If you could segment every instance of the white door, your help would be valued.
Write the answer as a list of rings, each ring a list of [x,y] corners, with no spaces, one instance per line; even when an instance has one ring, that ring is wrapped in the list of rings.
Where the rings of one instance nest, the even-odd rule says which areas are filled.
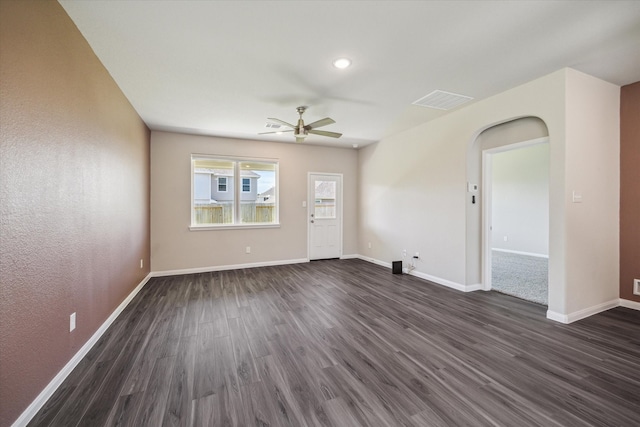
[[[310,173],[308,181],[309,260],[339,258],[342,254],[342,174],[330,174]]]

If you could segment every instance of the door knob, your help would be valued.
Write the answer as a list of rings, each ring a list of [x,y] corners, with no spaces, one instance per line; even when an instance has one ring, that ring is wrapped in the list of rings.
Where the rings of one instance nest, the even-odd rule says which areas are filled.
[[[314,223],[314,220],[310,220],[311,223]]]

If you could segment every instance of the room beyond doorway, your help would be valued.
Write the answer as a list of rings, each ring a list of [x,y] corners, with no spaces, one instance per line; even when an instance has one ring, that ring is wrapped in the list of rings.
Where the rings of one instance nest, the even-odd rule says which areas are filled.
[[[485,199],[486,213],[485,226],[488,230],[485,248],[490,274],[490,289],[547,306],[548,300],[549,194],[549,149],[547,137],[484,151]]]

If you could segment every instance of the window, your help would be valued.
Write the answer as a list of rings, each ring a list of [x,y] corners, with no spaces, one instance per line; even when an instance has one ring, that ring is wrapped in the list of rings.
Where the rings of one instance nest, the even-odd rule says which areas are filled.
[[[315,181],[315,199],[314,214],[316,219],[336,219],[336,181]]]
[[[274,160],[256,160],[207,156],[203,155],[192,155],[192,190],[191,229],[204,229],[253,226],[264,227],[278,225],[278,197],[277,193],[278,173],[278,162]]]
[[[227,192],[227,177],[219,177],[217,178],[218,184],[218,192]]]

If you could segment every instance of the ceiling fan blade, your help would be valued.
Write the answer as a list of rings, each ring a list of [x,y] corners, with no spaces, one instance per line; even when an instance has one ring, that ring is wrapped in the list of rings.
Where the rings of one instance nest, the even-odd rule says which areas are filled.
[[[325,131],[317,130],[313,130],[313,129],[308,131],[309,134],[313,134],[330,137],[337,138],[341,137],[342,135],[341,133]]]
[[[290,130],[274,131],[258,133],[258,135],[269,134],[278,134],[286,132],[292,132],[295,130],[291,129]]]
[[[335,123],[336,122],[332,119],[327,117],[327,118],[322,119],[314,122],[305,126],[305,129],[309,130]]]
[[[268,120],[282,124],[291,128],[295,128],[296,126],[282,120],[275,118],[270,118],[266,119]]]

